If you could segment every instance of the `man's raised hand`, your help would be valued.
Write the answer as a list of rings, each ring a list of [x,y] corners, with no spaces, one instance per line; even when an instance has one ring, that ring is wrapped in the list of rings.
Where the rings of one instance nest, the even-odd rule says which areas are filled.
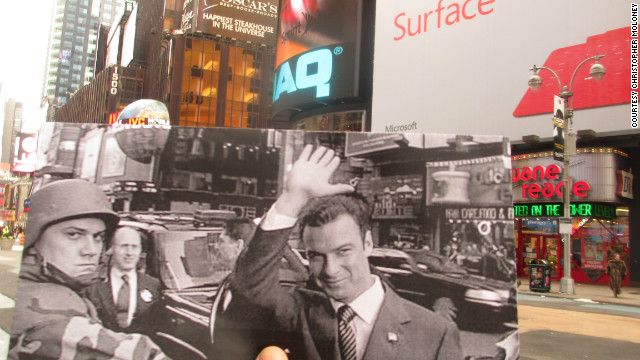
[[[345,184],[331,184],[329,181],[331,177],[340,164],[340,158],[336,156],[334,151],[325,147],[319,147],[313,151],[313,145],[306,145],[298,159],[293,165],[287,175],[284,189],[282,194],[278,199],[276,203],[276,208],[279,213],[293,217],[297,217],[300,211],[310,199],[317,197],[328,196],[355,191],[352,186]]]

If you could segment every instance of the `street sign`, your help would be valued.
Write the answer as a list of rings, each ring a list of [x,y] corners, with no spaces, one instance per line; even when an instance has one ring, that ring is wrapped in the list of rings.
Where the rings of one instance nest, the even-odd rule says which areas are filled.
[[[572,233],[572,219],[570,218],[559,218],[559,233],[563,235]]]

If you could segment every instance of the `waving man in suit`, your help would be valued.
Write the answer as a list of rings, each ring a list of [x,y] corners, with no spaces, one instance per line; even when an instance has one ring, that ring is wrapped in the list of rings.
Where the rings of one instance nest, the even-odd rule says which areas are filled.
[[[265,310],[273,316],[272,331],[282,334],[282,342],[274,344],[289,349],[291,358],[359,360],[384,359],[462,359],[458,330],[454,324],[428,310],[401,298],[377,276],[371,273],[368,258],[373,248],[368,206],[364,200],[350,194],[354,189],[346,184],[331,184],[329,179],[340,163],[334,151],[321,147],[312,152],[312,147],[307,145],[288,174],[283,192],[264,218],[246,252],[241,255],[231,279],[231,288],[237,301],[252,302],[256,309]],[[312,280],[306,287],[285,287],[279,283],[277,270],[292,227],[299,220],[301,237],[306,248]]]

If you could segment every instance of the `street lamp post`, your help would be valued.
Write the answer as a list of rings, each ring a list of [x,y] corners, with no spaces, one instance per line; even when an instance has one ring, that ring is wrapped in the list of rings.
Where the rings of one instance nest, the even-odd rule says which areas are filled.
[[[574,71],[570,81],[569,87],[563,87],[559,78],[555,72],[550,68],[533,66],[530,70],[534,73],[530,78],[528,83],[532,90],[537,91],[542,83],[541,77],[537,74],[539,70],[543,69],[551,72],[557,80],[559,88],[559,96],[564,100],[566,110],[563,115],[564,126],[563,130],[565,142],[563,149],[563,180],[564,184],[563,197],[564,215],[560,222],[560,232],[563,236],[564,248],[564,274],[560,284],[560,293],[575,294],[574,280],[571,276],[571,230],[570,226],[561,226],[567,223],[571,224],[570,197],[572,186],[570,174],[570,167],[568,147],[566,142],[570,141],[569,135],[573,117],[573,82],[576,75],[581,66],[591,59],[596,61],[591,67],[589,72],[593,79],[597,81],[601,80],[606,72],[604,67],[598,60],[606,55],[595,55],[584,60],[578,65]],[[575,148],[575,140],[573,140],[572,148]]]

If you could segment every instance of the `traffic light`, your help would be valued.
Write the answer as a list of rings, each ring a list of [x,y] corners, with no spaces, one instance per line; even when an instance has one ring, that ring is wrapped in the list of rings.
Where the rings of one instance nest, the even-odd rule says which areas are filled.
[[[23,211],[26,212],[30,211],[31,202],[30,199],[26,199],[28,200],[24,200],[24,202]]]

